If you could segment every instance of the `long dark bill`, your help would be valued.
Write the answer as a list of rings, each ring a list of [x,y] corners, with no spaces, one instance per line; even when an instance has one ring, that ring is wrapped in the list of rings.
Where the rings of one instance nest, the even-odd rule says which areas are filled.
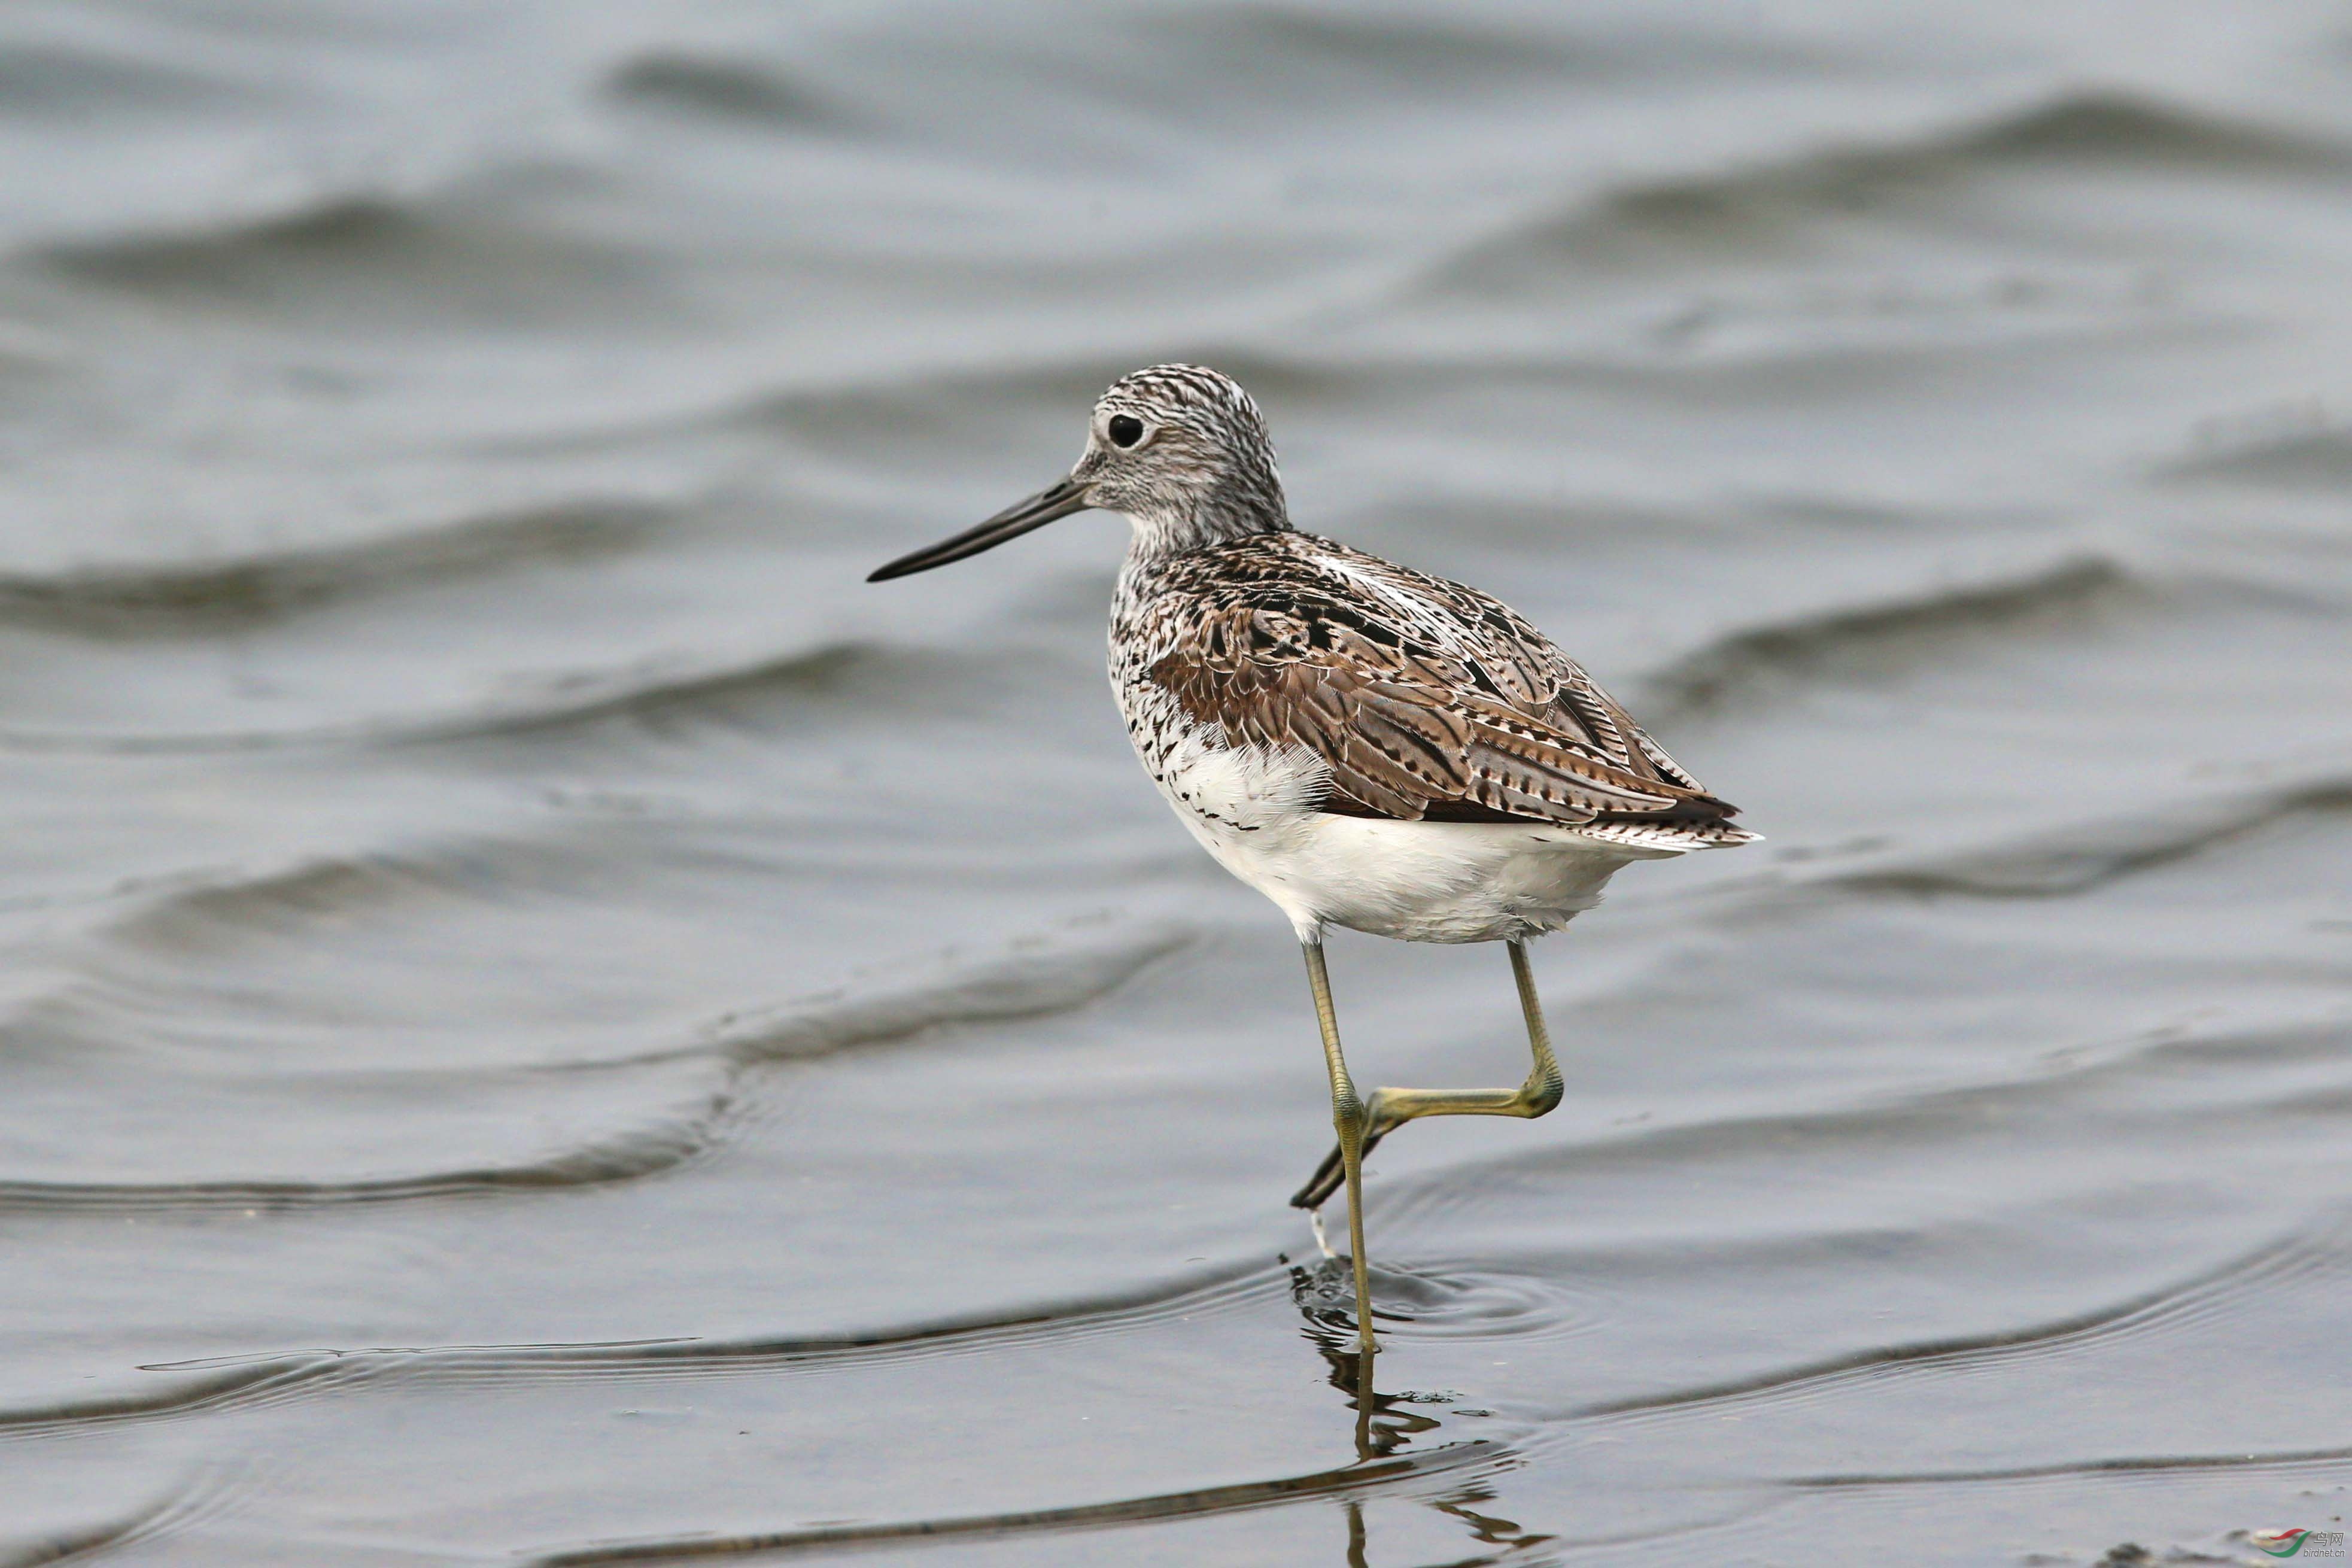
[[[1080,482],[1069,478],[1000,512],[973,528],[944,541],[890,562],[870,574],[867,582],[879,582],[925,571],[977,554],[1060,518],[1088,508]]]

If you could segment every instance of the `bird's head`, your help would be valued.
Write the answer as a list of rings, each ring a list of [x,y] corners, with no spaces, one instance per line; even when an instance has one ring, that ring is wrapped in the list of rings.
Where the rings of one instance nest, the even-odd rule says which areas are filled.
[[[1134,372],[1113,384],[1094,406],[1086,449],[1066,478],[963,532],[877,569],[867,580],[882,582],[966,558],[1073,512],[1091,508],[1123,512],[1133,521],[1139,549],[1148,553],[1192,548],[1228,538],[1287,528],[1286,508],[1272,446],[1255,402],[1231,378],[1203,367],[1169,363]]]

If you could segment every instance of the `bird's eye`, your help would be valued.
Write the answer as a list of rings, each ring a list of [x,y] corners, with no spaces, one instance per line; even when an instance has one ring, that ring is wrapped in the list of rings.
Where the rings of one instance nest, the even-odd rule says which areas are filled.
[[[1132,447],[1143,437],[1144,426],[1140,420],[1130,415],[1117,415],[1108,420],[1106,428],[1109,439],[1116,445],[1123,448]]]

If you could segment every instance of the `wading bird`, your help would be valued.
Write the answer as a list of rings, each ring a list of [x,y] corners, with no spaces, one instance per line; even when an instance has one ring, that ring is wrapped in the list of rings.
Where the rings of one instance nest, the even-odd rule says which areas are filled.
[[[1283,910],[1302,946],[1329,1077],[1338,1145],[1291,1201],[1313,1213],[1345,1183],[1360,1344],[1374,1349],[1361,1193],[1362,1156],[1402,1121],[1433,1115],[1543,1116],[1563,1095],[1526,946],[1594,904],[1608,879],[1627,862],[1749,842],[1730,805],[1703,790],[1574,662],[1516,613],[1483,593],[1293,529],[1265,421],[1234,381],[1205,367],[1168,363],[1123,376],[1096,404],[1085,452],[1066,478],[966,531],[878,568],[868,581],[896,578],[966,558],[1090,507],[1127,514],[1133,537],[1112,601],[1109,676],[1137,754],[1178,816],[1213,858]],[[1507,942],[1534,1063],[1517,1089],[1379,1089],[1360,1096],[1346,1068],[1321,942],[1331,925],[1411,942]]]

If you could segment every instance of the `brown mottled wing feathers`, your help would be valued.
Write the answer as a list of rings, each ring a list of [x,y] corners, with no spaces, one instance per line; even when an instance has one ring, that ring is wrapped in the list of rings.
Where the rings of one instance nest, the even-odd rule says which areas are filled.
[[[1475,590],[1419,574],[1328,542],[1292,533],[1232,546],[1233,559],[1203,563],[1213,574],[1182,594],[1185,634],[1146,672],[1193,722],[1219,725],[1228,743],[1306,748],[1330,767],[1329,812],[1403,819],[1722,823],[1734,813],[1675,765],[1588,676],[1518,616]]]

